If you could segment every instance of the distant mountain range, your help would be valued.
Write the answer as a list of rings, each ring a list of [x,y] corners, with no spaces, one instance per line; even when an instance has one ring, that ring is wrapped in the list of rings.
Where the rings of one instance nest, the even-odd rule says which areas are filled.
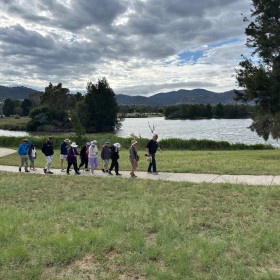
[[[0,100],[3,100],[4,98],[19,99],[23,99],[28,98],[31,93],[37,93],[39,92],[33,89],[21,86],[15,87],[10,87],[0,86]]]
[[[131,96],[120,94],[116,95],[116,98],[119,105],[131,105],[164,106],[180,104],[210,104],[212,105],[220,103],[225,104],[231,104],[235,103],[234,98],[235,95],[233,90],[222,93],[217,93],[205,90],[206,89],[199,89],[187,90],[181,89],[181,90],[162,93],[159,93],[149,97],[141,96]],[[10,87],[0,86],[0,100],[3,100],[4,98],[19,99],[23,99],[28,98],[29,94],[39,92],[33,89],[21,86],[22,87]]]
[[[225,104],[231,104],[235,103],[234,98],[235,94],[233,90],[222,93],[217,93],[205,90],[206,89],[201,89],[187,90],[181,89],[181,90],[162,93],[159,93],[149,97],[139,96],[129,96],[120,94],[116,96],[118,104],[123,105],[156,105],[163,106],[181,104],[210,104],[212,105],[220,103]]]

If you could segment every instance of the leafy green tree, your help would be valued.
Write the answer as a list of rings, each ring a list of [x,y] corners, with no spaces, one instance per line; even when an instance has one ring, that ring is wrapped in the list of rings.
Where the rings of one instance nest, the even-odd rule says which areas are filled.
[[[18,102],[15,101],[17,100],[13,100],[9,98],[7,99],[5,99],[3,106],[3,114],[8,117],[8,116],[13,115],[16,113],[15,107],[16,108],[18,106]]]
[[[205,117],[211,119],[213,117],[212,110],[212,106],[209,104],[207,104],[205,110]]]
[[[110,87],[106,79],[103,78],[98,80],[97,84],[88,83],[87,88],[87,92],[85,96],[85,104],[87,105],[86,128],[87,132],[100,132],[113,131],[119,124],[117,115],[118,111],[118,107],[114,91]]]
[[[253,49],[252,56],[256,55],[259,61],[255,62],[251,59],[245,58],[240,64],[241,68],[237,70],[237,81],[240,87],[245,90],[236,91],[236,100],[253,101],[256,103],[256,110],[253,116],[253,123],[250,128],[266,140],[271,136],[276,139],[280,138],[280,110],[280,9],[279,0],[252,0],[253,7],[251,16],[253,20],[251,22],[246,18],[243,19],[249,23],[245,31],[247,38],[247,46]]]
[[[49,124],[53,121],[54,117],[54,113],[49,107],[45,106],[41,106],[35,108],[30,111],[30,117],[31,119],[27,125],[27,130],[30,131],[35,131],[39,130],[44,126]]]
[[[32,108],[32,102],[28,99],[24,99],[21,104],[22,114],[24,116],[28,116],[30,112],[30,111]]]
[[[224,116],[224,106],[220,103],[216,105],[215,116],[217,118],[223,118]]]
[[[85,132],[86,132],[84,127],[81,122],[79,117],[78,116],[75,112],[71,110],[69,113],[71,123],[72,123],[73,128],[75,135],[75,141],[80,144],[83,144],[81,143],[85,142]]]
[[[54,110],[59,111],[65,111],[69,109],[70,105],[71,96],[68,88],[63,88],[62,84],[60,83],[55,86],[53,86],[51,82],[48,87],[45,88],[45,91],[41,97],[41,105],[50,107]]]

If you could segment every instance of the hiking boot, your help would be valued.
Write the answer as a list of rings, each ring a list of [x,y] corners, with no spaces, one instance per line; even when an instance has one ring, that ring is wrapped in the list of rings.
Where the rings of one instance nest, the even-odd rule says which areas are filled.
[[[31,172],[29,170],[25,170],[25,172]]]
[[[153,175],[158,175],[158,172],[153,172]]]
[[[113,175],[111,171],[109,169],[108,174],[109,175]]]
[[[19,172],[21,172],[21,167],[19,167]]]
[[[43,172],[46,173],[46,169],[44,167]]]
[[[105,173],[105,169],[103,168],[102,167],[102,172]]]
[[[45,173],[49,174],[53,174],[53,172],[49,171]]]
[[[116,173],[116,176],[122,176],[122,174],[118,173]]]
[[[76,172],[75,175],[80,175],[81,173],[80,172]]]

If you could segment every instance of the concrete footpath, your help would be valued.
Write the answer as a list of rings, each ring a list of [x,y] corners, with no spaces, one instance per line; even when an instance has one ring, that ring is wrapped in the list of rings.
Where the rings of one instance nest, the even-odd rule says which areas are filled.
[[[258,185],[280,185],[280,176],[266,175],[261,175],[257,176],[253,175],[230,175],[208,174],[182,173],[159,172],[158,175],[148,174],[145,172],[136,172],[137,178],[135,179],[163,180],[167,181],[184,182],[189,182],[200,183],[204,182],[209,183],[228,183],[235,184]],[[21,172],[26,175],[35,174],[49,176],[58,175],[69,176],[64,172],[59,169],[52,169],[53,175],[45,174],[44,173],[42,168],[38,168],[36,171],[32,171],[29,173]],[[0,159],[0,171],[4,171],[8,172],[19,173],[18,166],[9,166],[1,165],[1,157]],[[8,155],[16,152],[15,150],[11,149],[4,148],[0,148],[0,157]],[[99,170],[95,171],[95,176],[99,176],[108,177],[114,178],[116,176],[111,176]],[[123,178],[130,178],[129,171],[120,171]],[[88,172],[81,171],[81,176],[93,176]],[[70,176],[75,176],[74,175],[74,171],[70,171]]]

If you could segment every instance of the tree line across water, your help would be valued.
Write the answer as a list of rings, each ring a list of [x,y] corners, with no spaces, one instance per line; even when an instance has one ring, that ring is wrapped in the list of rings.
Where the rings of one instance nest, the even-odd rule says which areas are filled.
[[[223,118],[229,119],[246,118],[251,118],[254,113],[255,107],[250,105],[240,104],[222,104],[220,103],[216,105],[190,104],[184,104],[168,106],[155,106],[125,105],[120,107],[120,112],[124,118],[128,116],[134,116],[145,117],[145,114],[156,115],[163,115],[167,119],[200,119]]]

